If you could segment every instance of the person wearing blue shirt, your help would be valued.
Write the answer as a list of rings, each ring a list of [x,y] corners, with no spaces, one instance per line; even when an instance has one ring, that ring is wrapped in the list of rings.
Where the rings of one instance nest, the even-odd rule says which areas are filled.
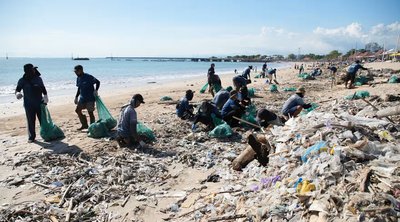
[[[234,77],[233,76],[233,80],[232,78],[233,85],[236,91],[239,91],[240,88],[246,86],[249,82],[249,80],[245,79],[242,75],[238,75]]]
[[[41,118],[41,109],[40,105],[43,103],[47,105],[48,101],[47,91],[40,76],[41,75],[37,68],[31,64],[25,64],[23,68],[24,68],[24,73],[23,77],[19,79],[15,92],[16,97],[19,101],[19,99],[24,98],[24,107],[26,115],[27,121],[29,138],[28,139],[28,143],[31,143],[35,141],[36,134],[35,131],[35,126],[36,116],[37,116],[40,124]],[[24,92],[22,96],[21,90]]]
[[[193,111],[193,106],[189,104],[189,100],[190,101],[193,99],[194,93],[192,90],[187,90],[185,96],[181,98],[176,107],[176,113],[178,117],[184,120],[186,120],[190,119],[194,116]]]
[[[87,129],[88,125],[86,116],[82,112],[83,108],[87,110],[89,115],[91,124],[95,122],[94,109],[95,111],[95,97],[99,95],[97,92],[100,86],[100,81],[91,75],[83,72],[83,68],[81,65],[77,65],[74,69],[75,74],[77,75],[76,86],[78,87],[74,102],[77,105],[75,111],[78,115],[80,121],[82,125],[78,130]],[[96,85],[96,88],[93,86]]]
[[[295,117],[304,109],[302,108],[307,109],[311,107],[311,105],[304,102],[303,98],[305,94],[305,90],[303,87],[299,87],[301,88],[297,89],[296,94],[292,95],[284,104],[281,112],[286,118],[291,117]]]
[[[349,89],[354,88],[354,83],[356,76],[357,71],[360,69],[365,70],[369,70],[361,65],[359,60],[356,60],[353,64],[349,66],[347,70],[345,84],[345,88],[349,88]],[[350,80],[350,84],[349,87],[347,87],[349,82]]]
[[[265,76],[267,69],[267,62],[265,62],[262,67],[262,71],[260,77],[265,78]]]
[[[250,77],[250,73],[253,68],[251,64],[250,66],[249,66],[243,71],[241,76],[247,80],[251,80]]]
[[[145,147],[145,143],[142,141],[137,132],[137,114],[135,109],[139,107],[142,103],[145,104],[142,94],[135,94],[132,98],[128,106],[127,106],[121,110],[120,116],[117,128],[117,136],[116,141],[120,147],[124,147],[139,144],[139,146],[143,148]]]
[[[223,119],[226,123],[232,127],[240,126],[239,125],[239,121],[236,119],[232,117],[235,117],[239,118],[244,114],[245,108],[245,107],[241,105],[237,98],[237,91],[233,89],[230,93],[230,97],[227,101],[222,108],[221,113]]]
[[[221,89],[214,97],[212,101],[218,109],[221,109],[225,103],[229,98],[230,97],[229,93],[230,92],[225,89]]]

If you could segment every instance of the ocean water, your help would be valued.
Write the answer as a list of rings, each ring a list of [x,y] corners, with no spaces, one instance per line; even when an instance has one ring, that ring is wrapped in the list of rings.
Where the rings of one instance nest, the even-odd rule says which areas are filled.
[[[7,60],[3,57],[0,61],[0,103],[11,102],[18,79],[22,77],[23,73],[23,64],[30,63],[37,66],[46,87],[50,94],[55,95],[59,95],[76,90],[76,76],[73,70],[75,65],[79,64],[83,66],[85,72],[91,74],[101,81],[101,87],[110,88],[142,85],[151,82],[168,82],[203,75],[206,82],[206,74],[211,62],[171,61],[150,60],[136,59],[118,59],[96,58],[88,60],[73,60],[69,58],[10,58]],[[249,65],[253,65],[254,69],[256,66],[259,72],[263,63],[224,62],[215,62],[215,69],[217,74],[221,75],[231,73],[236,69],[240,73]],[[267,63],[270,68],[280,68],[289,66],[289,63]]]

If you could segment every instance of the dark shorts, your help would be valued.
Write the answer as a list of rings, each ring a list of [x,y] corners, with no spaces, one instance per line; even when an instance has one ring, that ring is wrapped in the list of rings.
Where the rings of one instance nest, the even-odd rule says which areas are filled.
[[[351,73],[347,72],[346,75],[346,81],[350,81],[349,80],[353,82],[355,81],[356,74],[355,73]]]
[[[77,104],[76,111],[81,111],[85,109],[89,112],[93,112],[95,109],[95,103],[93,100],[92,102],[80,103]]]

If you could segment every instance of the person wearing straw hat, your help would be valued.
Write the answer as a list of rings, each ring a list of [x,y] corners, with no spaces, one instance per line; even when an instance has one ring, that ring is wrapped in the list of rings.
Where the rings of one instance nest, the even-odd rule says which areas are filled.
[[[311,107],[311,104],[306,104],[303,99],[306,91],[304,87],[301,87],[297,89],[295,94],[293,95],[285,102],[281,111],[285,118],[295,117],[304,109],[302,108],[307,109]]]

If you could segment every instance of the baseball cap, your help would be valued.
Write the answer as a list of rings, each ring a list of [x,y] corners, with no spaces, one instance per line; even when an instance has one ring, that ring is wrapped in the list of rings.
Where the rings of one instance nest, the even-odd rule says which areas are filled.
[[[140,94],[136,94],[131,98],[134,99],[140,102],[141,103],[145,103],[144,100],[143,96]]]
[[[24,72],[28,71],[30,69],[35,68],[39,68],[37,66],[33,66],[35,65],[28,63],[30,64],[25,64],[23,68],[24,68]]]

